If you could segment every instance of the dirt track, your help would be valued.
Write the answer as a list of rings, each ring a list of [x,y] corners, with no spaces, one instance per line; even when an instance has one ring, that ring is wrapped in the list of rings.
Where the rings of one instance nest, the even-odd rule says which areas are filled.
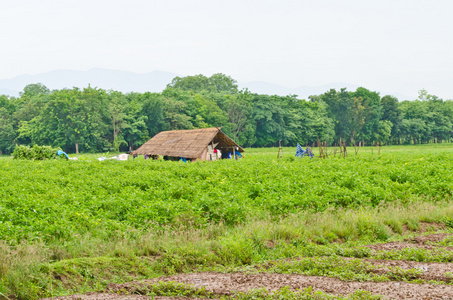
[[[172,281],[190,284],[196,287],[205,287],[207,290],[219,295],[230,295],[234,291],[240,291],[244,292],[249,290],[263,287],[271,291],[287,286],[294,290],[306,288],[311,286],[315,290],[319,290],[336,295],[340,294],[344,295],[352,293],[359,289],[367,290],[375,294],[383,295],[390,299],[453,299],[453,286],[447,285],[415,284],[400,282],[347,282],[334,278],[288,274],[248,274],[236,273],[232,274],[212,273],[199,273],[195,274],[188,274],[165,277],[155,279],[116,285],[112,284],[108,287],[108,292],[114,293],[120,290],[132,293],[137,292],[148,285],[162,281]],[[58,300],[81,299],[85,300],[136,299],[150,299],[149,297],[136,295],[128,295],[100,294],[95,293],[88,295],[63,297],[53,298]],[[184,298],[155,297],[154,299],[184,299]]]
[[[451,234],[441,233],[429,235],[419,236],[409,239],[404,242],[391,242],[387,243],[379,244],[368,245],[367,247],[371,249],[388,251],[391,250],[399,250],[407,248],[418,248],[430,250],[438,248],[437,249],[441,248],[449,251],[453,251],[453,247],[443,247],[435,246],[428,244],[430,242],[435,243],[443,240]]]
[[[418,284],[403,282],[348,282],[335,278],[289,274],[254,274],[232,273],[228,274],[220,273],[195,273],[193,274],[183,274],[121,284],[110,284],[106,290],[101,293],[92,293],[88,294],[53,298],[55,300],[71,300],[78,299],[89,300],[150,299],[150,297],[137,295],[147,287],[160,281],[166,282],[171,281],[192,285],[198,288],[203,287],[217,295],[231,295],[236,291],[245,292],[252,289],[263,288],[272,291],[287,286],[294,290],[310,287],[314,289],[335,295],[346,295],[354,292],[359,289],[369,291],[374,294],[382,295],[389,299],[453,299],[453,285]],[[399,260],[381,260],[363,259],[373,265],[380,266],[378,272],[387,272],[390,267],[398,267],[404,269],[412,269],[417,268],[421,270],[420,279],[451,282],[451,278],[445,274],[453,271],[453,263],[427,263]],[[401,249],[407,246],[414,247],[437,247],[424,244],[428,242],[436,242],[444,239],[447,234],[435,234],[424,236],[416,237],[407,242],[389,243],[369,246],[370,248],[378,250]],[[153,297],[157,300],[178,299],[195,299],[189,298]],[[125,292],[131,295],[117,295]],[[446,251],[452,251],[446,247]]]
[[[146,286],[146,283],[154,283],[158,281],[175,281],[193,285],[197,287],[204,287],[208,290],[220,295],[229,295],[233,291],[240,291],[245,292],[249,290],[264,287],[268,290],[275,290],[287,286],[294,290],[306,288],[311,286],[315,290],[319,290],[336,295],[340,294],[344,295],[352,293],[359,289],[367,290],[375,294],[385,295],[390,298],[399,299],[453,299],[453,286],[441,285],[419,284],[413,284],[402,282],[347,282],[334,278],[288,274],[249,274],[247,275],[239,273],[231,274],[209,273],[202,273],[200,274],[194,274],[180,275],[156,279],[143,282]],[[118,288],[133,289],[133,284],[128,284],[124,285],[111,286],[111,290]]]
[[[54,300],[56,299],[63,300],[146,300],[152,299],[152,298],[148,296],[136,295],[121,295],[101,293],[90,293],[83,295],[76,295],[63,297],[49,298],[45,298]],[[155,296],[153,299],[155,300],[185,300],[189,299],[193,300],[197,300],[197,298],[177,297],[161,297]],[[46,299],[41,299],[44,300]]]
[[[422,272],[418,278],[426,281],[433,280],[438,281],[442,281],[448,283],[452,282],[452,278],[445,275],[448,271],[453,273],[453,263],[447,263],[417,262],[402,260],[394,261],[396,260],[382,260],[364,259],[364,261],[368,262],[375,266],[382,266],[382,268],[379,268],[377,273],[384,273],[388,271],[388,267],[398,267],[402,269],[418,269]]]

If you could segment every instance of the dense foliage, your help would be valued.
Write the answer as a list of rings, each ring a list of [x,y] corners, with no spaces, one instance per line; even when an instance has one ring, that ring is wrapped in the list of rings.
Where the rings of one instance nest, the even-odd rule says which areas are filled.
[[[49,146],[41,146],[35,145],[32,147],[21,145],[20,146],[16,146],[14,151],[13,154],[14,159],[40,160],[51,159],[55,159],[59,157],[58,154],[58,150],[61,150],[59,149],[53,148]]]
[[[213,223],[239,224],[252,215],[258,218],[269,216],[277,218],[301,211],[323,211],[329,208],[356,208],[364,206],[371,207],[384,203],[401,202],[407,203],[425,197],[433,200],[450,198],[453,194],[452,154],[415,155],[384,154],[378,159],[367,155],[342,159],[296,159],[274,160],[274,154],[270,155],[256,153],[239,161],[224,160],[213,163],[184,163],[138,159],[121,162],[115,161],[80,160],[76,161],[54,160],[38,162],[0,160],[0,239],[16,243],[24,239],[45,240],[68,237],[89,232],[94,235],[102,233],[108,235],[131,228],[146,230],[160,226],[178,226],[187,222],[196,227]]]
[[[254,94],[246,90],[239,90],[235,80],[223,74],[215,74],[210,77],[200,75],[174,78],[162,93],[124,93],[89,87],[82,90],[77,88],[51,91],[42,84],[27,85],[19,98],[0,96],[0,152],[6,154],[12,153],[16,144],[23,145],[43,144],[61,148],[67,152],[93,152],[134,149],[159,132],[165,130],[186,129],[221,126],[223,131],[241,145],[251,147],[264,147],[277,145],[280,139],[285,146],[294,146],[298,143],[310,145],[318,139],[333,144],[341,140],[351,143],[352,139],[357,143],[412,144],[448,141],[453,138],[453,101],[445,101],[422,90],[417,100],[400,102],[394,97],[386,95],[382,97],[377,93],[360,87],[355,91],[331,90],[321,95],[311,96],[308,102],[294,95],[284,96]]]

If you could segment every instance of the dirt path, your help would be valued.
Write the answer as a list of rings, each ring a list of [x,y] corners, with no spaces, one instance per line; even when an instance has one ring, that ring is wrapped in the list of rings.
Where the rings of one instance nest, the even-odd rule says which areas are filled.
[[[151,299],[158,300],[197,300],[197,298],[177,297],[163,297],[155,296],[152,298],[148,296],[138,295],[122,295],[103,293],[90,293],[83,295],[75,295],[58,297],[41,299],[42,300],[147,300]]]
[[[403,242],[392,242],[380,244],[376,244],[365,246],[368,248],[375,250],[382,250],[386,251],[393,250],[399,250],[407,248],[418,248],[431,250],[436,249],[442,249],[450,251],[453,251],[453,247],[446,247],[431,245],[428,244],[428,242],[436,243],[442,241],[447,237],[452,235],[451,234],[445,233],[440,233],[436,234],[419,236],[409,239]]]
[[[183,274],[121,284],[110,284],[104,292],[52,298],[54,300],[133,300],[152,299],[147,296],[138,295],[140,291],[160,281],[166,282],[171,281],[192,285],[197,288],[203,288],[217,295],[232,295],[235,291],[244,292],[254,289],[263,288],[272,291],[287,286],[294,290],[310,287],[334,295],[348,295],[360,289],[369,291],[374,294],[382,295],[387,299],[453,299],[453,285],[417,284],[402,282],[366,282],[344,281],[334,278],[293,274],[273,274],[265,273],[255,274],[233,273],[219,273],[208,272],[204,273]],[[417,268],[421,270],[419,278],[427,281],[431,280],[451,282],[451,277],[445,274],[453,271],[453,263],[428,263],[400,260],[385,260],[363,259],[375,266],[381,266],[375,271],[384,273],[395,267],[403,269],[413,269]],[[429,242],[438,242],[450,235],[442,233],[415,237],[405,242],[396,242],[367,246],[373,249],[380,250],[390,250],[410,247],[425,248],[445,248],[451,252],[453,248],[426,245]],[[182,300],[195,298],[173,297],[154,297],[155,300]]]
[[[400,282],[347,282],[334,278],[288,274],[249,274],[235,273],[231,274],[215,273],[195,273],[163,277],[155,279],[116,285],[111,284],[107,291],[114,292],[121,290],[125,290],[133,292],[143,287],[162,281],[173,281],[193,285],[198,288],[205,287],[207,290],[219,295],[230,295],[234,291],[238,291],[245,292],[249,290],[263,287],[270,291],[278,289],[287,286],[294,290],[311,287],[315,290],[319,290],[336,295],[346,295],[354,292],[359,289],[370,291],[374,294],[379,294],[391,299],[453,299],[453,286],[445,285],[415,284]]]
[[[160,281],[166,282],[173,281],[192,285],[199,288],[204,287],[208,290],[218,295],[231,295],[233,291],[240,291],[244,292],[254,289],[263,287],[270,291],[288,286],[293,290],[311,287],[315,290],[319,290],[336,295],[346,295],[354,292],[359,289],[370,291],[374,294],[379,294],[384,296],[388,299],[453,299],[453,286],[445,285],[415,284],[400,282],[347,282],[334,278],[288,274],[248,274],[236,273],[232,274],[214,273],[197,273],[193,274],[184,274],[122,284],[110,284],[107,290],[108,294],[93,293],[85,295],[52,298],[56,300],[127,300],[150,299],[150,297],[135,295],[119,295],[114,293],[123,292],[134,293],[142,289],[148,285],[154,284]],[[179,299],[190,299],[188,298],[155,297],[156,300]]]
[[[424,262],[419,262],[403,260],[383,260],[367,259],[363,259],[364,262],[368,262],[374,266],[380,266],[373,273],[380,274],[384,274],[389,271],[391,271],[391,268],[412,269],[419,269],[421,273],[417,278],[427,281],[431,280],[440,281],[447,283],[453,282],[453,277],[446,275],[446,273],[453,273],[453,263],[446,263]],[[349,260],[356,259],[354,258],[343,258]]]

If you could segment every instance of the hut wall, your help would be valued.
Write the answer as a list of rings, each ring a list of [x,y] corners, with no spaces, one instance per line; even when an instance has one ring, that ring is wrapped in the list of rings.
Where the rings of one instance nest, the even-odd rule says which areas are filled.
[[[207,153],[208,151],[207,146],[200,156],[199,159],[202,160],[202,161],[207,160]]]

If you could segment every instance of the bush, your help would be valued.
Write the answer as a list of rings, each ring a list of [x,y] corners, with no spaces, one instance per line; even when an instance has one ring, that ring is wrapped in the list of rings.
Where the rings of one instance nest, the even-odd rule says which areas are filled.
[[[62,150],[59,148],[53,148],[49,146],[41,146],[35,145],[32,147],[20,145],[15,147],[13,154],[14,159],[34,160],[56,159],[60,157],[57,154],[58,150]]]

